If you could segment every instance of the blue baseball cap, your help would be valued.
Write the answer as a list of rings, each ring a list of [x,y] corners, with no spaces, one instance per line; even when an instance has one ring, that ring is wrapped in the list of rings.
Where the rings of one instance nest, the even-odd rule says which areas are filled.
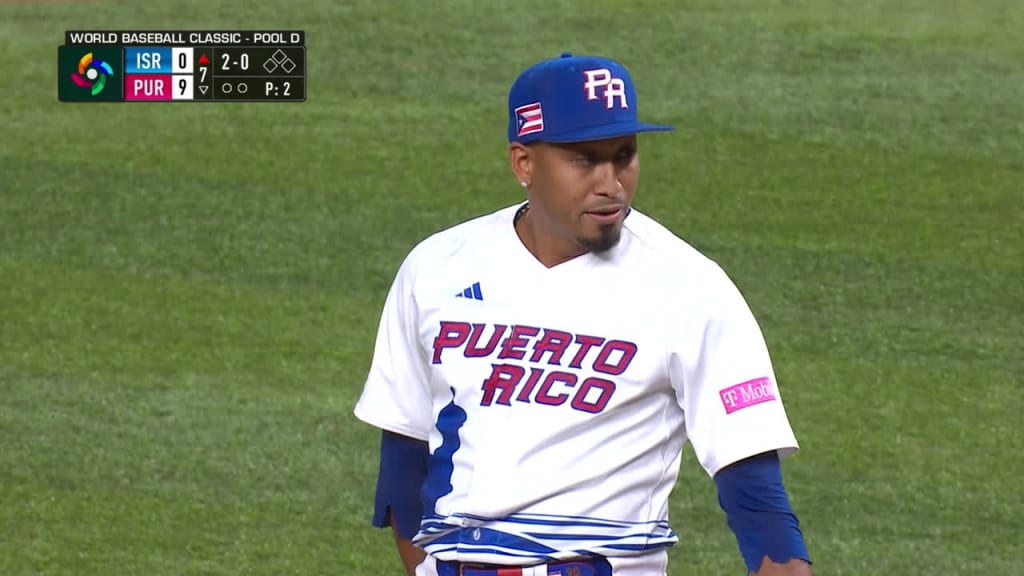
[[[521,73],[510,88],[508,142],[528,143],[538,141],[561,143],[596,140],[652,131],[673,131],[673,126],[640,123],[638,119],[636,90],[626,67],[611,59],[592,56],[575,56],[564,52],[560,57],[539,62]]]

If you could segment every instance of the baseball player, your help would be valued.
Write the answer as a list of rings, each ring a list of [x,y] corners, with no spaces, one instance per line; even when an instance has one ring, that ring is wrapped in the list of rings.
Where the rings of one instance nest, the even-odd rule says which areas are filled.
[[[422,240],[405,258],[386,298],[369,373],[354,414],[383,432],[374,525],[392,528],[408,574],[419,576],[664,576],[667,570],[667,548],[679,540],[668,520],[668,505],[686,441],[717,486],[719,500],[749,572],[761,575],[810,575],[810,558],[782,481],[779,458],[798,450],[761,331],[744,298],[722,268],[630,204],[640,177],[637,133],[673,129],[638,122],[636,91],[626,67],[608,58],[565,55],[530,66],[514,82],[509,93],[509,162],[527,200],[452,227]]]

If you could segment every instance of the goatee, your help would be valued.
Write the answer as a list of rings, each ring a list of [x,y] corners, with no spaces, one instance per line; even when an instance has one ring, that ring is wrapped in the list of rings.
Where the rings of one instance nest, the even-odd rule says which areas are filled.
[[[618,244],[621,236],[621,228],[614,225],[599,226],[599,234],[595,237],[577,237],[576,241],[579,246],[589,252],[598,253],[606,252]]]

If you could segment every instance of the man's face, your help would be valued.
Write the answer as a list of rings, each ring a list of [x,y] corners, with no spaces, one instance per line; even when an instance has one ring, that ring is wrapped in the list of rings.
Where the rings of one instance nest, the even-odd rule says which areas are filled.
[[[636,135],[630,135],[611,139],[565,144],[537,143],[530,147],[532,181],[529,192],[530,213],[549,235],[573,242],[585,251],[606,252],[618,243],[624,219],[636,190],[639,172]]]

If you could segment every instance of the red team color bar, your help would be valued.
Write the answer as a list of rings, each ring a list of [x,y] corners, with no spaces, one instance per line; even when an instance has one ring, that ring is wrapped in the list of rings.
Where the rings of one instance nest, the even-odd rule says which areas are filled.
[[[172,82],[173,78],[171,74],[127,74],[124,81],[125,85],[124,96],[126,101],[138,101],[173,100]]]

